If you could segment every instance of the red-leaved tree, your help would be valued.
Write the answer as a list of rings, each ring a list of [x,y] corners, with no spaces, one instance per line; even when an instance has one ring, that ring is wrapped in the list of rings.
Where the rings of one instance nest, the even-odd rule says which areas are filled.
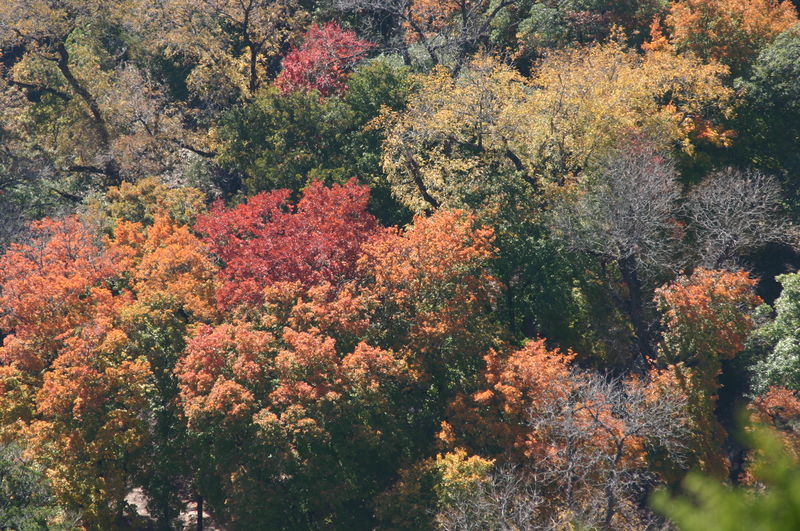
[[[278,281],[298,281],[307,287],[324,281],[335,284],[352,277],[362,244],[379,229],[376,219],[367,211],[370,189],[351,180],[344,185],[334,185],[329,188],[317,182],[311,184],[296,204],[290,201],[288,189],[254,195],[247,203],[229,209],[219,203],[213,207],[208,215],[199,218],[196,227],[212,250],[226,264],[222,274],[223,284],[217,297],[222,308],[232,308],[244,303],[257,304],[262,301],[264,288]]]
[[[347,89],[346,80],[353,67],[374,44],[357,38],[355,32],[343,30],[336,21],[312,26],[307,32],[301,45],[290,50],[283,62],[283,70],[276,79],[276,85],[284,92],[317,90],[323,96],[341,93]]]

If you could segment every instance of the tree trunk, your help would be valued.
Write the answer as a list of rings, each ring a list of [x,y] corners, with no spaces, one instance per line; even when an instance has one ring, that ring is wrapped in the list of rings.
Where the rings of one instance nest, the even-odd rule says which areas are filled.
[[[197,516],[197,531],[203,531],[204,527],[203,514],[203,503],[204,501],[202,495],[198,495],[196,500]]]
[[[91,115],[96,128],[100,137],[100,143],[106,152],[110,147],[110,134],[105,120],[100,110],[98,103],[86,88],[82,86],[78,80],[74,77],[69,65],[69,54],[64,43],[59,43],[56,48],[58,56],[56,63],[58,68],[72,89],[84,102],[89,109]],[[117,185],[121,182],[116,162],[107,153],[104,155],[109,156],[103,167],[103,172],[106,177],[106,185]]]
[[[258,51],[255,46],[251,43],[249,46],[250,50],[249,71],[249,87],[250,96],[253,96],[255,92],[258,87],[257,64],[258,56]]]
[[[618,261],[618,263],[623,280],[628,288],[627,312],[631,320],[633,326],[640,358],[643,363],[647,358],[652,356],[653,350],[650,344],[649,333],[648,327],[644,317],[644,308],[642,296],[642,283],[638,276],[635,256],[630,256],[626,258]]]
[[[514,303],[515,299],[512,285],[513,279],[510,274],[506,281],[506,300],[508,316],[509,330],[512,335],[516,334],[517,329],[516,324],[516,316]]]
[[[614,488],[615,481],[610,477],[606,479],[605,493],[606,491],[606,510],[604,522],[604,529],[611,529],[611,525],[616,509],[616,496],[614,492]],[[624,441],[617,442],[616,452],[613,464],[611,475],[616,476],[617,469],[623,455],[624,447]]]

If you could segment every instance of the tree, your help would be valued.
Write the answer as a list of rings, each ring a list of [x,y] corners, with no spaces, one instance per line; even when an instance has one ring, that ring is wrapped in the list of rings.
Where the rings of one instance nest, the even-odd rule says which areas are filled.
[[[170,208],[179,218],[187,206],[182,200],[182,193],[164,193],[150,226],[145,228],[140,223],[118,220],[113,237],[107,241],[108,251],[125,260],[125,281],[135,298],[121,309],[118,320],[126,339],[125,348],[129,355],[137,355],[146,360],[153,374],[147,392],[146,412],[141,413],[148,421],[148,458],[136,468],[136,480],[148,497],[148,510],[158,526],[165,529],[173,526],[181,507],[181,495],[193,478],[187,455],[186,422],[178,403],[178,379],[175,371],[191,327],[218,319],[216,300],[218,271],[206,246],[192,233],[168,214]],[[108,193],[110,212],[124,212],[129,205],[122,189],[122,199],[115,193]],[[192,215],[190,200],[187,214]]]
[[[251,98],[268,78],[277,73],[280,58],[300,32],[308,19],[308,14],[300,2],[293,0],[249,0],[242,2],[231,0],[205,0],[198,2],[183,0],[171,0],[167,3],[148,1],[144,3],[143,18],[150,27],[148,33],[152,35],[163,34],[161,41],[155,40],[154,44],[165,44],[179,62],[189,58],[191,71],[187,79],[190,89],[215,108],[233,101],[239,93]]]
[[[4,132],[14,143],[14,150],[9,155],[10,163],[22,162],[41,179],[47,180],[53,189],[67,199],[78,199],[88,183],[98,178],[102,186],[118,185],[123,179],[164,172],[182,165],[177,153],[190,135],[183,122],[183,109],[168,98],[165,87],[151,74],[146,61],[126,60],[142,58],[137,44],[148,38],[129,25],[130,33],[123,31],[126,19],[135,8],[135,2],[36,2],[17,0],[5,4],[0,12],[0,46],[10,54],[0,76],[4,95],[3,122]],[[75,194],[69,189],[66,177],[74,181]]]
[[[571,200],[563,199],[555,205],[550,215],[550,222],[556,236],[572,249],[595,256],[603,263],[614,263],[619,270],[627,292],[622,301],[622,310],[628,315],[633,326],[638,354],[646,358],[653,355],[651,323],[647,316],[645,287],[661,273],[670,271],[678,265],[678,244],[682,235],[676,218],[681,190],[674,164],[649,143],[634,140],[631,145],[614,156],[594,175],[582,181]]]
[[[674,468],[682,467],[687,449],[684,444],[689,428],[685,397],[659,387],[658,382],[650,383],[635,377],[626,380],[606,377],[591,373],[576,374],[573,388],[539,410],[531,412],[530,423],[534,432],[550,446],[551,450],[537,458],[533,469],[546,491],[554,489],[566,509],[579,523],[608,529],[625,527],[625,522],[638,522],[642,526],[651,516],[636,509],[637,500],[661,481],[653,464],[657,459],[665,460]]]
[[[470,54],[475,52],[478,45],[486,40],[493,21],[510,6],[518,0],[501,0],[497,2],[488,2],[484,0],[461,0],[442,2],[436,2],[428,0],[336,0],[335,4],[338,9],[345,12],[371,12],[391,18],[392,29],[400,43],[401,52],[407,64],[411,64],[410,46],[417,43],[423,51],[426,61],[434,65],[443,64],[453,65],[454,73],[458,72]]]
[[[471,478],[471,487],[457,497],[444,500],[436,516],[437,527],[445,531],[477,531],[481,529],[493,529],[529,531],[535,529],[547,529],[542,511],[544,500],[537,490],[537,486],[533,478],[512,467],[506,466],[493,468],[483,475],[474,474]]]
[[[170,208],[179,216],[194,207],[193,194],[167,193],[147,228],[123,216],[148,218],[147,209],[140,204],[132,208],[127,186],[106,197],[105,207],[119,215],[112,234],[104,239],[76,217],[38,222],[33,228],[32,241],[13,245],[3,257],[3,329],[11,331],[0,350],[4,364],[0,389],[0,414],[3,436],[26,442],[26,451],[45,469],[58,502],[80,512],[84,525],[111,529],[132,526],[135,519],[125,499],[133,486],[143,486],[150,499],[150,514],[161,528],[170,528],[176,515],[181,484],[187,473],[180,456],[185,449],[180,419],[176,414],[177,385],[173,371],[189,323],[216,318],[216,269],[200,240],[168,216]]]
[[[212,262],[208,249],[187,227],[179,225],[165,215],[158,215],[147,231],[147,237],[142,241],[137,236],[142,230],[139,224],[119,223],[116,233],[116,243],[110,248],[121,255],[127,255],[133,259],[127,264],[131,287],[136,294],[139,301],[147,302],[164,298],[173,300],[189,317],[201,320],[213,320],[216,316],[217,269]]]
[[[716,60],[730,67],[733,75],[740,75],[749,69],[750,64],[762,48],[769,44],[777,35],[798,23],[796,8],[789,1],[781,0],[680,0],[672,4],[665,21],[671,33],[671,39],[680,51],[690,51],[707,60]]]
[[[364,244],[358,266],[362,277],[363,295],[376,308],[372,320],[381,331],[388,348],[408,350],[432,380],[432,392],[444,402],[458,390],[473,384],[480,362],[480,354],[493,344],[499,331],[489,312],[499,296],[499,286],[492,276],[488,266],[494,257],[493,230],[477,224],[475,217],[462,211],[440,211],[427,218],[419,216],[403,231],[390,230]]]
[[[648,27],[655,16],[665,11],[666,3],[659,0],[636,0],[621,2],[602,0],[533,1],[529,0],[511,6],[499,16],[493,25],[492,40],[497,45],[503,45],[512,52],[521,69],[527,68],[525,61],[544,56],[550,48],[563,48],[574,44],[586,44],[606,39],[619,29],[623,30],[631,44],[639,44],[647,37]]]
[[[380,167],[380,154],[384,131],[372,123],[383,107],[399,111],[403,106],[410,86],[407,70],[386,59],[378,58],[361,64],[348,78],[349,90],[341,96],[319,97],[315,94],[298,91],[282,94],[275,88],[263,89],[253,100],[232,108],[222,116],[217,133],[219,144],[216,160],[223,169],[241,177],[249,194],[286,187],[298,191],[315,179],[329,183],[342,182],[353,176],[376,187],[374,198],[378,196],[394,211],[399,209],[394,200],[390,200],[388,186]],[[383,218],[395,213],[386,209]]]
[[[18,63],[6,75],[4,81],[18,89],[28,88],[40,91],[52,97],[51,104],[66,106],[71,111],[78,114],[78,123],[83,123],[87,128],[82,136],[89,134],[99,149],[95,152],[83,153],[85,162],[93,166],[93,171],[103,175],[109,183],[116,184],[119,179],[119,169],[115,161],[107,156],[112,139],[107,117],[101,108],[97,94],[75,70],[73,40],[92,20],[107,21],[110,13],[105,2],[91,2],[43,5],[40,9],[36,9],[34,3],[26,0],[5,3],[0,13],[0,43],[3,47],[20,46],[24,51]],[[54,87],[51,79],[57,79]],[[85,59],[97,59],[91,56]]]
[[[755,251],[770,243],[792,243],[796,239],[791,223],[782,213],[783,193],[775,180],[759,172],[743,172],[730,169],[712,174],[691,191],[685,206],[690,225],[697,233],[697,252],[700,257],[698,262],[707,267],[720,268],[751,252]]]
[[[107,304],[112,297],[112,292],[102,284],[117,274],[118,266],[103,252],[98,242],[87,228],[82,225],[75,216],[60,220],[46,219],[32,224],[30,242],[13,244],[0,259],[0,284],[3,288],[0,298],[0,307],[4,308],[0,327],[7,332],[0,357],[5,362],[37,376],[55,360],[62,343],[60,337],[88,319],[95,307]]]
[[[290,50],[283,61],[283,69],[276,79],[276,84],[284,93],[299,90],[306,91],[317,90],[321,96],[343,93],[347,88],[346,79],[353,67],[373,45],[357,38],[354,32],[344,30],[335,22],[329,22],[323,25],[313,25],[306,33],[300,46]]]
[[[689,474],[683,484],[683,493],[675,496],[662,492],[652,500],[654,507],[675,522],[679,529],[687,531],[698,531],[711,528],[722,530],[755,529],[786,530],[794,529],[800,524],[798,503],[795,494],[798,488],[797,461],[785,453],[778,439],[763,428],[750,438],[751,444],[763,457],[757,471],[758,476],[765,488],[755,492],[747,487],[731,487],[720,483],[716,478],[706,477],[697,473]]]
[[[759,395],[767,392],[770,387],[777,386],[785,387],[795,391],[800,390],[800,366],[797,361],[800,347],[796,334],[800,321],[800,277],[796,274],[779,275],[776,279],[782,286],[781,296],[774,302],[775,314],[774,319],[770,319],[755,330],[750,341],[754,346],[763,345],[764,356],[756,360],[752,368],[753,376],[753,386],[755,393]],[[767,307],[761,311],[771,309]]]
[[[722,146],[730,144],[730,132],[718,124],[730,114],[732,93],[722,82],[725,69],[717,65],[703,65],[694,57],[678,54],[668,47],[647,49],[642,55],[625,48],[617,39],[594,45],[585,50],[571,49],[548,55],[530,81],[535,89],[520,114],[528,119],[525,138],[527,157],[536,164],[536,173],[549,181],[560,183],[568,182],[583,171],[594,167],[633,137],[639,136],[655,142],[657,148],[670,152],[674,150],[691,155],[698,144],[709,143]]]
[[[14,529],[70,529],[69,518],[55,502],[48,483],[41,469],[24,456],[22,450],[14,444],[3,444],[0,448],[0,527]],[[59,519],[64,525],[59,525]]]
[[[232,308],[243,303],[256,304],[262,300],[262,290],[272,283],[280,281],[298,281],[308,286],[324,281],[340,283],[352,278],[362,244],[377,231],[376,219],[366,211],[370,190],[352,180],[344,185],[334,185],[328,188],[319,183],[312,183],[297,203],[288,202],[290,191],[284,190],[259,194],[244,204],[227,210],[218,202],[208,215],[199,217],[196,227],[212,250],[225,264],[223,272],[224,283],[219,294],[221,308]]]
[[[800,75],[800,29],[793,27],[778,35],[772,43],[763,48],[754,62],[749,78],[743,81],[742,87],[745,92],[745,98],[736,127],[741,132],[739,146],[748,163],[780,176],[793,210],[797,208],[798,192],[796,181],[788,177],[800,172],[800,160],[797,147],[800,143],[800,129],[797,125],[800,121],[800,85],[797,81]]]
[[[656,290],[657,305],[662,314],[663,337],[658,354],[663,363],[668,364],[679,389],[688,396],[689,410],[693,420],[693,452],[703,470],[722,476],[727,470],[726,460],[721,454],[725,432],[714,414],[719,385],[718,377],[722,370],[722,361],[733,358],[742,351],[753,324],[751,312],[762,301],[754,292],[755,282],[747,273],[709,270],[699,268],[690,276],[684,276]]]
[[[80,511],[85,525],[96,528],[119,529],[129,525],[126,497],[137,472],[146,460],[149,434],[146,418],[148,389],[152,375],[148,362],[141,358],[128,358],[124,352],[124,334],[106,321],[98,319],[92,326],[67,338],[65,348],[50,371],[44,374],[42,386],[37,395],[37,417],[24,432],[27,438],[27,444],[38,460],[45,465],[59,501]]]
[[[773,386],[752,402],[749,406],[751,421],[758,425],[769,427],[772,432],[783,444],[783,450],[795,460],[800,456],[800,434],[796,427],[797,421],[800,416],[800,400],[798,400],[796,391],[781,387]],[[745,480],[749,483],[758,483],[758,467],[766,456],[757,450],[749,456]]]
[[[516,125],[513,121],[515,111],[525,98],[523,79],[511,69],[488,58],[474,62],[455,79],[443,66],[419,80],[419,89],[410,96],[407,110],[387,116],[391,126],[384,145],[383,166],[395,194],[414,211],[419,212],[438,208],[491,207],[505,196],[496,189],[508,181],[508,187],[538,187],[531,170],[520,158]]]
[[[537,340],[518,350],[502,355],[492,352],[487,355],[485,377],[488,388],[456,400],[440,436],[451,445],[468,444],[472,451],[491,455],[518,468],[517,481],[535,480],[539,503],[529,498],[527,507],[536,513],[536,519],[525,524],[529,529],[550,520],[554,529],[566,523],[615,528],[620,518],[642,522],[646,517],[635,509],[637,499],[661,479],[651,466],[658,459],[671,460],[673,465],[681,464],[685,451],[683,443],[688,427],[685,397],[662,386],[658,377],[649,382],[637,376],[625,379],[605,377],[573,367],[574,354],[547,349],[543,340]],[[469,497],[461,503],[470,504]]]
[[[121,222],[139,223],[144,227],[152,226],[157,216],[169,219],[181,225],[193,226],[198,215],[206,211],[206,197],[200,190],[190,187],[169,187],[157,178],[149,177],[135,182],[124,182],[118,187],[110,187],[103,195],[91,197],[87,200],[87,211],[84,215],[90,222],[97,225],[108,234],[112,236],[117,225]]]
[[[221,520],[243,527],[268,522],[271,528],[295,528],[325,521],[348,526],[367,522],[369,507],[365,506],[405,445],[405,425],[391,413],[406,386],[416,378],[404,356],[361,342],[352,348],[314,327],[286,320],[268,310],[260,317],[276,321],[279,336],[244,322],[197,329],[176,372],[181,382],[181,400],[197,450],[200,488]],[[293,311],[307,314],[308,306],[299,301]]]
[[[658,148],[667,151],[677,145],[690,154],[696,142],[729,143],[729,134],[712,122],[728,113],[731,91],[722,84],[723,67],[706,65],[668,49],[654,49],[641,56],[614,41],[580,50],[569,50],[549,55],[529,82],[492,59],[477,59],[465,72],[453,79],[442,68],[421,79],[419,91],[410,97],[407,112],[394,116],[384,149],[383,166],[398,197],[413,210],[422,211],[438,208],[470,206],[490,210],[507,196],[536,196],[552,187],[572,183],[584,171],[595,168],[635,135],[652,140]]]
[[[34,239],[26,244],[15,244],[3,257],[4,286],[1,303],[5,313],[2,327],[15,331],[5,339],[0,355],[11,371],[4,371],[3,398],[31,401],[16,405],[19,417],[9,419],[17,437],[23,437],[38,462],[45,466],[58,500],[68,507],[78,509],[87,525],[111,527],[123,525],[125,497],[136,463],[140,462],[147,435],[143,412],[150,371],[147,361],[126,356],[123,349],[125,334],[114,326],[114,319],[126,297],[116,296],[108,286],[119,272],[117,259],[105,253],[91,233],[75,217],[62,220],[45,220],[34,225]]]

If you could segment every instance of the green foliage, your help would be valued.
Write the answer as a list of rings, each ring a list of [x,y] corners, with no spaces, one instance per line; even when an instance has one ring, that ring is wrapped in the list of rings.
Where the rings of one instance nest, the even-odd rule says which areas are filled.
[[[783,287],[780,297],[774,303],[775,317],[756,330],[750,341],[751,346],[756,349],[760,346],[766,351],[753,367],[753,389],[756,394],[762,394],[770,387],[776,385],[787,387],[800,392],[800,339],[796,333],[800,328],[800,274],[794,273],[776,277]],[[765,306],[760,312],[765,313],[771,309]]]
[[[74,529],[75,525],[70,525],[68,516],[56,503],[42,469],[24,457],[21,449],[14,444],[0,444],[0,529],[16,529],[24,531]]]
[[[203,193],[196,188],[188,187],[169,188],[156,178],[149,177],[135,183],[125,182],[117,187],[111,187],[105,194],[88,198],[86,217],[95,222],[109,234],[120,221],[139,223],[148,226],[153,224],[157,215],[167,215],[173,220],[182,224],[192,225],[198,215],[205,211],[205,198]]]
[[[800,27],[796,26],[779,35],[772,44],[763,49],[754,63],[751,75],[741,83],[745,98],[740,117],[735,126],[742,132],[739,147],[745,163],[751,163],[785,176],[786,188],[795,211],[800,201],[800,186],[796,177],[800,172]]]
[[[564,1],[546,0],[525,0],[502,12],[494,22],[492,37],[495,42],[516,50],[521,57],[527,57],[544,55],[548,49],[565,47],[577,43],[586,43],[606,39],[615,26],[625,31],[631,43],[641,44],[648,34],[648,27],[654,16],[664,12],[668,4],[667,0],[568,0]]]
[[[718,480],[695,473],[690,474],[683,483],[684,494],[673,496],[665,492],[659,492],[652,500],[654,507],[673,521],[681,531],[705,531],[711,529],[722,531],[757,530],[770,531],[788,531],[800,528],[800,476],[797,462],[789,457],[776,437],[765,430],[758,430],[751,436],[755,449],[763,458],[758,464],[755,472],[763,488],[755,490],[747,487],[732,487],[722,484]]]
[[[317,93],[294,92],[283,94],[273,87],[261,91],[252,102],[244,103],[225,114],[218,132],[220,147],[218,161],[224,168],[241,173],[248,193],[286,188],[297,191],[313,180],[342,183],[354,176],[376,188],[376,214],[387,221],[396,222],[408,219],[390,198],[385,178],[380,169],[380,151],[383,134],[376,124],[371,123],[384,107],[395,110],[402,108],[409,88],[406,69],[392,64],[389,59],[379,58],[357,70],[348,81],[349,89],[344,95],[323,98]]]

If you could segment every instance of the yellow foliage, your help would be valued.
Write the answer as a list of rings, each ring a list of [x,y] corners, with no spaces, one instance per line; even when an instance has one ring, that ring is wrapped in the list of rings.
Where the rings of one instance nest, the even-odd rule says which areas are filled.
[[[494,466],[494,460],[482,458],[474,455],[469,456],[464,449],[459,448],[452,452],[437,455],[434,466],[437,472],[438,480],[434,487],[439,503],[445,505],[458,499],[468,495],[482,483],[488,481],[490,473]]]
[[[455,79],[442,66],[417,79],[419,89],[411,96],[407,110],[402,115],[384,116],[392,122],[384,146],[383,165],[397,197],[417,212],[439,207],[485,207],[511,188],[535,194],[550,186],[567,184],[633,135],[647,136],[666,148],[677,146],[691,154],[698,137],[725,145],[731,136],[714,125],[714,119],[731,114],[732,91],[723,84],[726,68],[716,64],[705,64],[691,56],[678,54],[668,47],[654,47],[641,55],[614,40],[586,48],[566,50],[548,56],[529,80],[492,57],[478,57]]]

